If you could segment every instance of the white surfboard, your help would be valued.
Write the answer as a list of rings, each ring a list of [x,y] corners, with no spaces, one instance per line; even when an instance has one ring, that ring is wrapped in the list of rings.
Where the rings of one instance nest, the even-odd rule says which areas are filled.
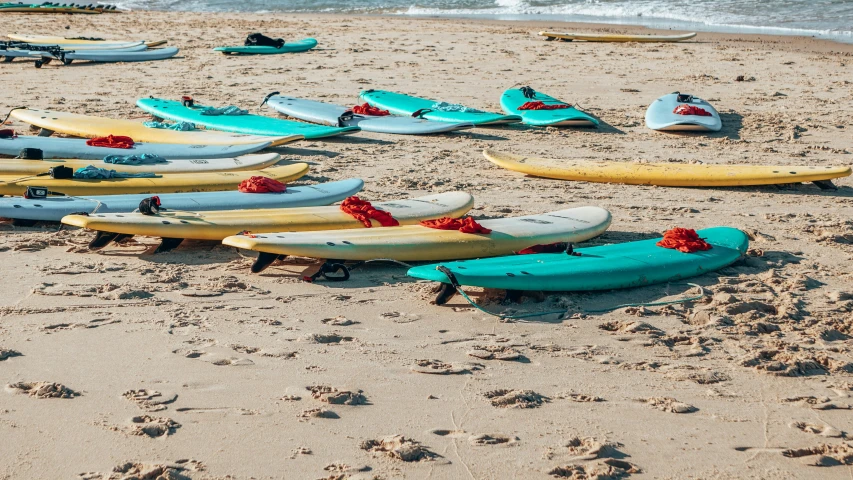
[[[208,211],[320,206],[335,203],[359,192],[363,187],[363,181],[359,179],[348,179],[341,181],[302,186],[288,187],[285,192],[255,194],[236,191],[156,194],[160,199],[163,209],[199,212]],[[141,201],[155,194],[129,194],[80,197],[49,197],[41,199],[29,199],[18,197],[0,197],[0,218],[11,218],[22,222],[45,221],[60,221],[64,216],[80,212],[91,214],[98,213],[129,213],[137,209]]]
[[[332,104],[286,96],[274,95],[268,99],[269,106],[279,112],[294,118],[317,124],[337,126],[357,126],[364,130],[378,133],[416,135],[444,133],[459,130],[473,128],[473,123],[458,123],[436,122],[423,119],[403,116],[375,116],[352,114],[348,108]]]
[[[665,131],[705,131],[715,132],[721,130],[722,126],[720,115],[706,100],[690,95],[677,92],[660,97],[648,107],[645,117],[646,125],[651,129]],[[711,116],[689,115],[682,115],[673,112],[681,105],[697,107],[708,112]]]
[[[176,47],[161,48],[136,52],[116,51],[70,51],[61,55],[45,51],[30,52],[34,56],[39,56],[45,59],[64,59],[64,63],[68,64],[76,60],[113,63],[118,62],[141,62],[167,59],[176,55],[180,49]]]
[[[138,155],[147,154],[158,155],[169,160],[194,159],[229,158],[236,157],[260,151],[269,146],[271,142],[242,145],[190,145],[149,143],[137,142],[129,149],[88,146],[85,139],[32,136],[18,136],[7,138],[0,138],[0,155],[18,157],[23,149],[32,148],[41,150],[43,158],[48,159],[58,158],[89,159],[100,160],[109,155]]]

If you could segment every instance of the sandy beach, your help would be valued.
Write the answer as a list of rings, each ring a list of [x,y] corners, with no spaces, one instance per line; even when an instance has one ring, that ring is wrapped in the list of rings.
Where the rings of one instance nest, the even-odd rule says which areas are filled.
[[[489,311],[523,313],[565,309],[569,313],[509,322],[478,312],[457,296],[448,306],[431,305],[433,285],[408,278],[403,267],[379,263],[355,270],[349,283],[304,283],[300,274],[317,263],[297,259],[255,275],[248,271],[253,259],[213,242],[187,242],[169,254],[146,254],[159,240],[143,237],[93,253],[85,248],[93,233],[49,224],[24,229],[0,218],[0,385],[0,479],[488,479],[535,478],[608,479],[849,479],[853,473],[853,355],[849,352],[853,333],[853,180],[840,178],[835,192],[811,185],[702,189],[612,185],[539,179],[500,169],[482,158],[484,148],[551,158],[752,165],[848,165],[853,163],[853,46],[800,37],[701,33],[690,42],[670,44],[546,42],[537,31],[651,32],[639,27],[369,16],[133,12],[119,15],[42,16],[4,15],[2,33],[29,33],[167,41],[182,50],[175,59],[152,63],[45,65],[19,61],[0,65],[0,77],[11,96],[0,101],[0,113],[19,106],[112,117],[148,119],[135,105],[136,98],[191,96],[210,105],[235,105],[272,115],[260,102],[270,91],[353,106],[361,89],[382,88],[500,112],[499,97],[507,87],[528,85],[580,107],[602,120],[601,128],[481,128],[441,136],[413,137],[361,133],[336,139],[303,141],[276,150],[287,161],[308,161],[312,170],[296,184],[363,178],[362,198],[377,201],[459,190],[474,194],[476,219],[523,215],[585,205],[604,206],[614,215],[610,230],[584,246],[655,238],[671,227],[735,226],[751,236],[749,255],[729,268],[690,280],[706,289],[702,301],[590,313],[623,304],[672,300],[698,292],[684,283],[609,292],[532,296],[509,308],[471,288]],[[658,133],[645,128],[643,116],[650,101],[676,90],[699,95],[713,103],[723,118],[723,131],[708,135]],[[317,37],[319,48],[304,54],[227,58],[212,47],[239,44],[252,31],[287,39]]]

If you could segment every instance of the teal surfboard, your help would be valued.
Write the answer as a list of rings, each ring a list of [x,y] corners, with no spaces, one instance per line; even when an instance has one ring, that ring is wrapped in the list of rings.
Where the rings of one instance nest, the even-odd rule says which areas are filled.
[[[467,111],[442,111],[437,106],[440,102],[393,92],[373,89],[361,92],[360,99],[375,107],[390,111],[393,115],[406,115],[411,116],[417,113],[416,117],[434,121],[461,123],[471,123],[477,126],[516,123],[521,122],[521,117],[517,115],[504,115],[486,112]]]
[[[419,266],[409,269],[408,276],[450,284],[447,276],[436,268],[441,265],[450,270],[460,285],[512,290],[565,291],[586,291],[628,288],[680,280],[700,275],[726,267],[739,259],[746,253],[748,242],[747,235],[738,229],[727,227],[716,227],[697,231],[698,235],[713,246],[710,250],[688,253],[656,246],[658,239],[576,249],[580,256],[575,256],[564,253],[552,253],[508,256]]]
[[[306,38],[301,40],[284,44],[281,48],[266,46],[227,46],[214,48],[214,51],[222,52],[224,54],[273,54],[294,53],[307,51],[313,49],[318,43],[316,39],[312,38]]]
[[[231,116],[225,115],[210,116],[201,114],[205,106],[197,104],[188,107],[177,101],[154,98],[146,98],[137,100],[137,106],[156,117],[176,121],[190,122],[210,129],[244,134],[278,136],[287,135],[303,135],[307,139],[313,139],[354,133],[359,131],[359,127],[337,127],[323,126],[274,118],[253,114]]]
[[[583,126],[596,127],[599,123],[597,119],[573,107],[551,110],[518,110],[521,106],[528,102],[542,102],[546,105],[566,105],[566,103],[545,94],[533,90],[528,87],[507,89],[501,97],[501,105],[503,110],[510,114],[520,115],[524,124],[536,126]]]

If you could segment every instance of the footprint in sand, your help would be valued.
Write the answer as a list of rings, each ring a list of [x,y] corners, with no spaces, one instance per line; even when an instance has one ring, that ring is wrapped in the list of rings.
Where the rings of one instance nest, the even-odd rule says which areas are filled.
[[[368,401],[361,390],[354,391],[346,390],[340,390],[333,387],[321,385],[305,387],[311,394],[312,398],[331,404],[346,405],[367,405]]]
[[[18,351],[10,349],[8,349],[0,347],[0,361],[3,361],[9,358],[21,356],[23,355]]]
[[[472,350],[467,352],[467,355],[484,360],[491,360],[512,361],[521,359],[522,355],[518,351],[511,347],[498,345],[484,345],[482,346],[474,346]]]
[[[815,434],[830,438],[846,438],[845,433],[838,429],[826,424],[815,424],[804,422],[794,422],[789,425],[791,428],[795,428],[807,433]]]
[[[669,397],[650,397],[652,398],[638,399],[637,401],[644,403],[655,409],[656,409],[666,412],[683,414],[684,413],[691,413],[698,410],[696,407],[676,400],[676,399]]]
[[[405,437],[401,435],[394,435],[375,440],[366,440],[361,442],[360,448],[374,454],[385,455],[406,462],[416,462],[433,460],[441,456],[431,451],[417,441]]]
[[[322,319],[321,323],[328,325],[337,326],[348,326],[353,325],[359,323],[359,322],[354,321],[347,318],[344,316],[340,315],[335,317]]]
[[[476,434],[470,436],[468,439],[469,444],[473,446],[488,446],[497,445],[512,446],[516,444],[521,440],[517,437],[500,434]]]
[[[193,349],[179,349],[172,352],[191,359],[197,359],[218,366],[247,366],[254,365],[254,363],[251,359],[221,355],[217,355],[208,353],[206,351]]]
[[[842,409],[846,410],[853,409],[853,405],[833,401],[828,397],[824,396],[820,397],[812,396],[798,396],[794,397],[789,397],[782,400],[783,403],[794,403],[800,406],[811,408],[817,410],[823,410]]]
[[[536,408],[547,402],[552,400],[531,390],[518,390],[500,389],[484,393],[484,396],[489,399],[492,405],[499,408]]]
[[[570,400],[576,402],[603,402],[606,400],[604,398],[592,395],[582,394],[571,392],[560,392],[553,397],[556,399],[565,399]]]
[[[665,375],[669,378],[679,381],[692,381],[698,384],[707,385],[714,384],[730,380],[729,376],[723,373],[704,368],[699,368],[689,365],[666,365],[661,367],[657,370]]]
[[[443,362],[439,360],[421,359],[415,360],[415,364],[411,368],[412,371],[418,373],[443,375],[462,374],[470,373],[474,370],[478,370],[482,368],[482,365],[474,364],[455,365]]]
[[[791,458],[799,458],[804,463],[808,465],[826,467],[832,466],[849,465],[853,464],[853,444],[845,443],[835,445],[821,444],[814,447],[801,449],[791,449],[782,451],[782,455]]]
[[[178,395],[174,393],[162,393],[157,391],[145,389],[138,389],[136,390],[129,390],[123,393],[123,397],[135,403],[141,409],[150,412],[162,411],[168,409],[167,405],[172,403],[177,399]]]
[[[335,419],[339,419],[340,417],[338,414],[330,410],[324,408],[318,407],[304,410],[297,416],[302,420],[307,420],[313,418]]]
[[[7,385],[6,389],[13,393],[25,393],[32,397],[41,398],[56,398],[71,399],[81,395],[81,393],[74,391],[59,383],[47,382],[19,382]]]
[[[182,459],[169,463],[146,463],[133,461],[125,462],[113,468],[111,473],[105,473],[91,472],[78,474],[78,480],[107,480],[130,479],[167,479],[182,480],[190,478],[193,472],[202,472],[206,469],[205,465],[198,461],[190,459]]]
[[[299,338],[298,341],[307,343],[326,344],[337,344],[354,341],[354,337],[342,336],[336,333],[322,334],[314,333],[312,334],[307,334]]]
[[[130,435],[143,436],[154,438],[168,436],[175,432],[182,425],[169,418],[163,417],[155,417],[148,415],[135,416],[131,420],[131,425],[121,430]]]
[[[585,465],[573,464],[555,467],[547,473],[555,478],[566,478],[575,480],[590,479],[619,479],[626,478],[635,473],[641,473],[641,469],[635,465],[625,461],[614,459],[603,459]]]
[[[387,312],[380,314],[380,318],[391,320],[392,322],[401,324],[410,323],[417,321],[421,318],[419,314],[406,313],[395,311]]]
[[[101,318],[93,319],[85,323],[61,323],[42,326],[40,330],[50,333],[57,331],[77,329],[81,328],[86,329],[90,329],[112,324],[120,323],[121,321],[117,319]]]

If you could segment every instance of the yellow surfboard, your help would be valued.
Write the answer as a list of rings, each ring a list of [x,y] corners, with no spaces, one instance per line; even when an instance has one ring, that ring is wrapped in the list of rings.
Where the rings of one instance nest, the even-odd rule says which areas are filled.
[[[275,153],[248,155],[232,158],[168,160],[164,163],[137,165],[107,163],[102,160],[56,159],[33,160],[23,159],[0,159],[0,175],[36,175],[47,172],[50,168],[62,165],[77,170],[91,165],[100,168],[130,173],[139,172],[147,172],[159,174],[196,173],[258,170],[273,166],[281,159],[280,155]]]
[[[697,33],[692,33],[677,35],[628,35],[606,34],[570,33],[566,33],[542,31],[539,35],[544,36],[549,40],[581,41],[594,42],[629,42],[658,43],[681,42],[695,37]]]
[[[53,179],[49,177],[40,177],[0,176],[0,195],[23,195],[28,187],[46,187],[49,191],[69,196],[161,193],[198,192],[233,190],[243,181],[253,176],[264,176],[283,182],[294,180],[305,175],[310,168],[304,162],[290,165],[274,167],[256,171],[225,172],[213,173],[171,174],[148,178],[76,179]]]
[[[201,130],[181,131],[145,127],[142,122],[44,110],[30,109],[18,109],[11,112],[11,117],[51,132],[57,132],[72,136],[92,138],[113,135],[130,136],[134,141],[156,143],[200,145],[236,145],[262,143],[272,141],[272,147],[303,139],[303,135],[293,135],[277,137],[249,135]]]
[[[833,188],[829,180],[851,175],[851,167],[825,166],[765,166],[614,162],[564,159],[548,159],[509,154],[487,149],[483,152],[486,159],[503,168],[533,176],[556,179],[593,182],[684,187],[707,187],[746,186],[814,182],[822,188]]]
[[[162,212],[157,215],[127,214],[93,214],[88,216],[70,215],[63,218],[62,223],[103,232],[110,232],[128,235],[142,235],[177,239],[184,238],[203,240],[217,240],[246,231],[255,233],[268,232],[333,230],[366,228],[360,221],[341,211],[339,206],[309,207],[202,212]],[[449,192],[404,200],[372,203],[375,208],[389,212],[402,225],[416,224],[423,220],[445,217],[459,217],[473,208],[473,196],[463,192]],[[395,228],[381,226],[377,221],[371,221],[375,228]]]
[[[23,42],[35,45],[77,45],[90,47],[107,48],[114,48],[118,46],[137,43],[137,41],[94,40],[89,40],[56,36],[15,34],[8,34],[8,38],[15,41]],[[166,44],[168,40],[158,40],[154,41],[144,41],[143,43],[150,48]]]

